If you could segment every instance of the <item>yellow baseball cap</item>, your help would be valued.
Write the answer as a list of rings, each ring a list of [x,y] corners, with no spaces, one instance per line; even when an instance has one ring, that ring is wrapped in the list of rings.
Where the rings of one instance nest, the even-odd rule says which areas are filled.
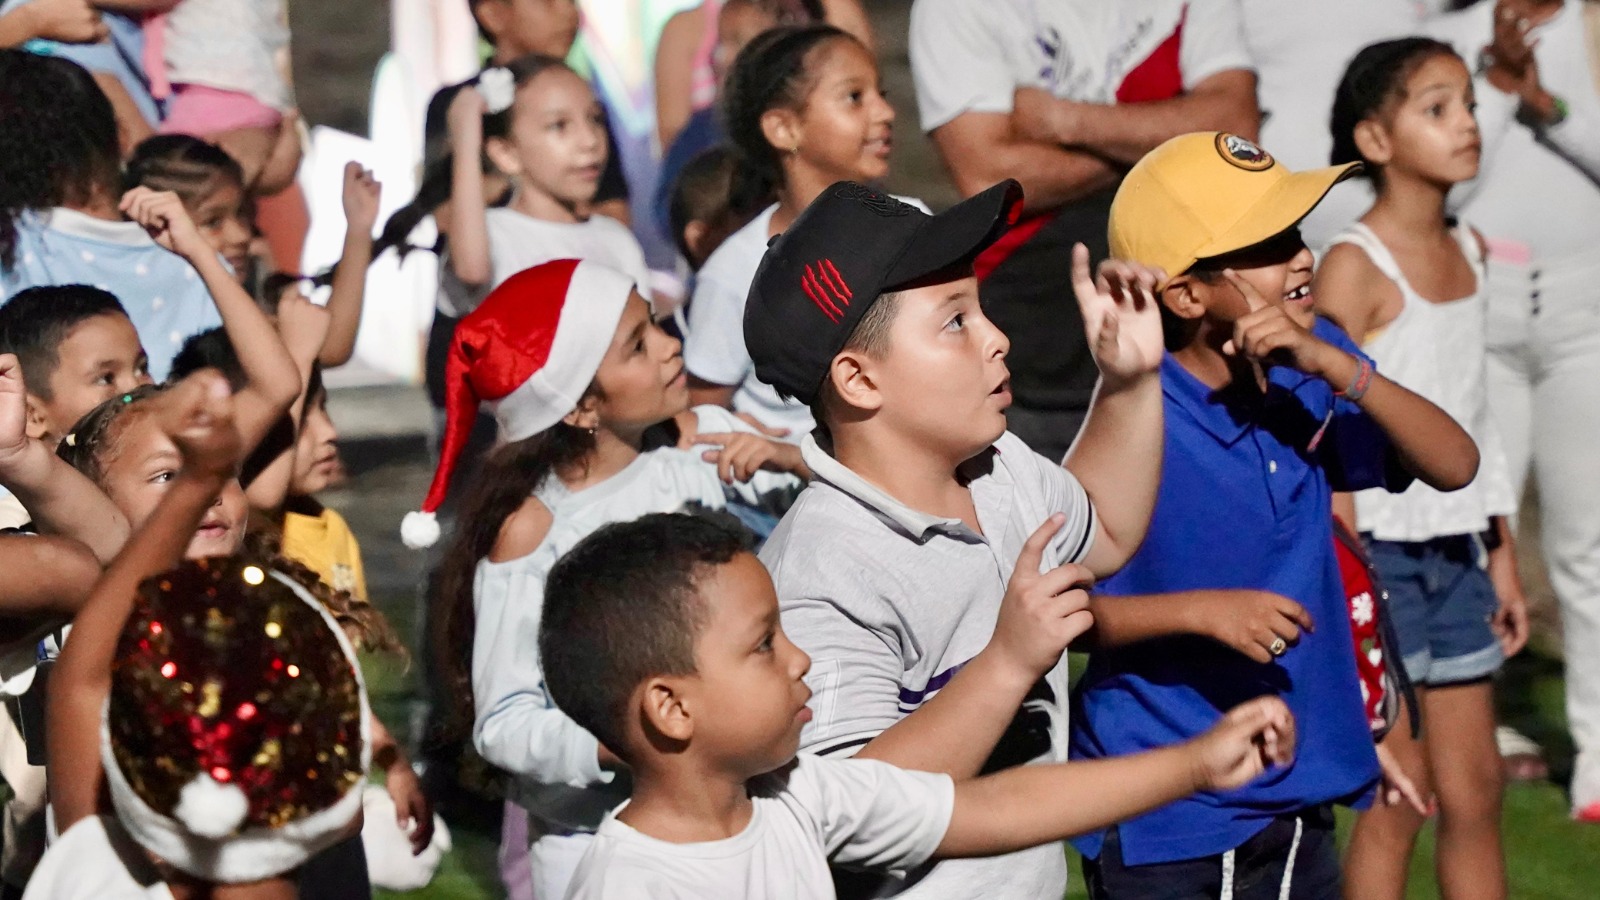
[[[1126,175],[1112,203],[1108,230],[1111,257],[1162,267],[1170,278],[1185,272],[1197,261],[1253,246],[1294,226],[1310,212],[1336,183],[1358,172],[1359,163],[1293,173],[1250,140],[1224,132],[1198,132],[1173,137],[1144,156]]]

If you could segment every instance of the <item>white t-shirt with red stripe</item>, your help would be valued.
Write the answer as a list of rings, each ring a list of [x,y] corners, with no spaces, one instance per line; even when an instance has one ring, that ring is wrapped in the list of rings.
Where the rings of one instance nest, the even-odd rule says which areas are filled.
[[[1029,86],[1045,88],[1060,98],[1097,103],[1123,103],[1169,99],[1224,70],[1253,68],[1245,46],[1239,0],[915,0],[910,21],[910,54],[922,127],[929,132],[967,112],[1011,113],[1015,89]]]

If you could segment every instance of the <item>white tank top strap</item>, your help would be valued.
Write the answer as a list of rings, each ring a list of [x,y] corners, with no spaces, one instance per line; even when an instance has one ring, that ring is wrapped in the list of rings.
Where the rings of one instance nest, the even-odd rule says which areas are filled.
[[[1356,222],[1333,238],[1329,246],[1341,244],[1352,244],[1363,249],[1376,268],[1389,279],[1404,287],[1405,280],[1397,261],[1389,250],[1372,230],[1362,222]]]
[[[1486,249],[1480,242],[1471,226],[1463,222],[1459,222],[1453,227],[1452,232],[1475,275],[1478,283],[1477,289],[1481,290],[1487,274],[1487,256]]]

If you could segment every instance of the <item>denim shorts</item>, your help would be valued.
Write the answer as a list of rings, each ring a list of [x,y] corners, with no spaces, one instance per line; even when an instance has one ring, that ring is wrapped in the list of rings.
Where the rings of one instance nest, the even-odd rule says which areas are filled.
[[[1420,684],[1442,685],[1478,680],[1498,671],[1504,659],[1491,623],[1499,605],[1492,584],[1479,562],[1482,552],[1475,536],[1459,535],[1418,542],[1367,541],[1372,562],[1389,597],[1388,607],[1400,645],[1400,654],[1411,680]]]

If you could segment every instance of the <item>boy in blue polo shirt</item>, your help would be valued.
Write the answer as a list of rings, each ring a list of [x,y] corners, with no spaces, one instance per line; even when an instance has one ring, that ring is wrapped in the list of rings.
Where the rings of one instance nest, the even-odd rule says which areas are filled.
[[[1441,409],[1382,377],[1344,334],[1312,314],[1312,259],[1295,226],[1353,166],[1291,173],[1250,141],[1229,134],[1197,133],[1169,140],[1132,168],[1113,202],[1109,232],[1113,256],[1177,273],[1160,287],[1168,353],[1160,366],[1167,422],[1163,477],[1151,524],[1142,546],[1124,568],[1100,584],[1094,604],[1097,646],[1075,696],[1071,744],[1073,758],[1101,758],[1175,743],[1200,733],[1238,702],[1263,694],[1283,697],[1299,722],[1298,762],[1235,792],[1203,793],[1079,840],[1091,895],[1097,898],[1336,898],[1340,881],[1331,805],[1365,803],[1380,776],[1359,693],[1331,529],[1331,491],[1382,486],[1397,491],[1415,477],[1441,490],[1459,489],[1474,477],[1479,456],[1470,438]]]

